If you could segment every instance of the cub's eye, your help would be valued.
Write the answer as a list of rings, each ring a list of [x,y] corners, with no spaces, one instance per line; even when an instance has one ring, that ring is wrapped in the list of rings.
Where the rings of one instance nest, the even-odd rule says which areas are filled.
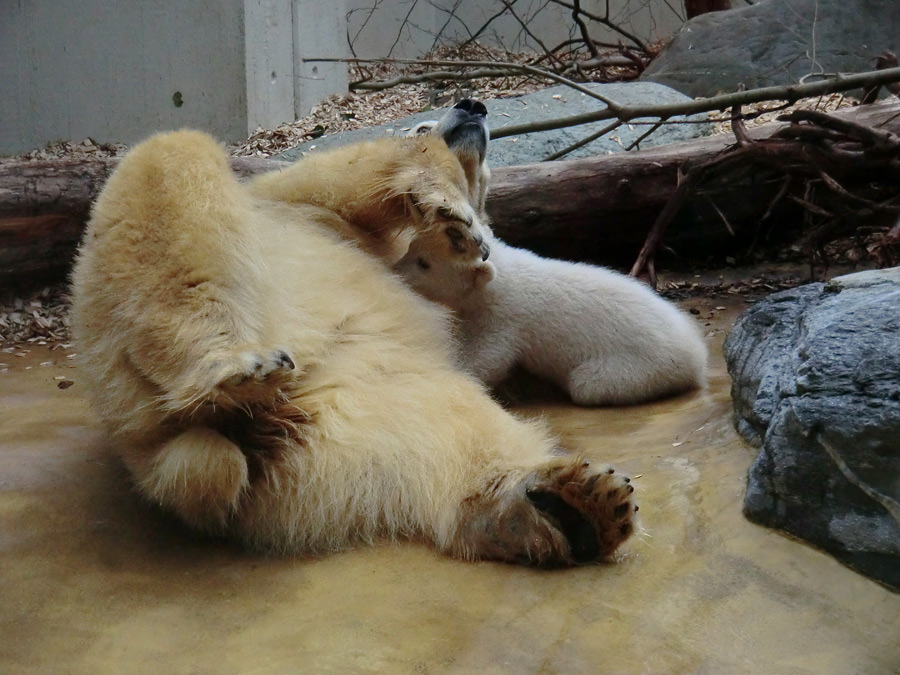
[[[431,266],[429,262],[423,258],[422,259],[421,257],[417,259],[417,263],[419,267],[423,270],[429,270]]]

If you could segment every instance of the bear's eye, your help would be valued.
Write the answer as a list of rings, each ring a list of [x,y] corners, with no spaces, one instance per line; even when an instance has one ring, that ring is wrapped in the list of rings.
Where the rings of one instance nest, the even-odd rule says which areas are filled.
[[[413,212],[417,214],[419,218],[424,218],[424,211],[423,206],[419,200],[415,196],[411,195],[409,199]]]
[[[455,221],[461,220],[457,215],[452,212],[449,208],[445,207],[439,207],[436,211],[438,217],[448,220]]]
[[[417,259],[417,263],[419,267],[423,270],[429,270],[431,266],[429,262],[423,258],[422,259],[421,257]]]

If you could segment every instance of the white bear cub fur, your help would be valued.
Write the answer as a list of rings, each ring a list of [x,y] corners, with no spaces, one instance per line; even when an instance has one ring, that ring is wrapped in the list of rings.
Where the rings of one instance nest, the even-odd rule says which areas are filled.
[[[632,404],[704,386],[706,380],[707,350],[698,326],[693,319],[638,280],[598,266],[542,258],[532,252],[507,245],[492,235],[485,238],[490,250],[490,262],[481,261],[477,256],[435,255],[435,243],[427,233],[417,238],[395,268],[414,289],[429,299],[453,309],[459,320],[460,356],[463,366],[492,387],[502,383],[515,363],[563,388],[575,403],[583,405]]]

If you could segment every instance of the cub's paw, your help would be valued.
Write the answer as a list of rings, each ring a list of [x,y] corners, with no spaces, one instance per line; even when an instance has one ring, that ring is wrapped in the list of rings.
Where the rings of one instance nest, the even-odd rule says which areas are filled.
[[[483,262],[489,258],[490,249],[485,240],[484,234],[480,226],[476,224],[470,225],[466,223],[455,223],[445,227],[444,233],[449,241],[450,249],[456,253],[480,257]]]
[[[629,478],[615,473],[614,469],[604,466],[594,468],[587,460],[560,460],[537,470],[525,480],[525,494],[528,500],[553,527],[562,533],[568,545],[568,555],[563,555],[578,565],[607,558],[631,535],[634,529],[632,518],[638,508],[632,501],[633,488]]]

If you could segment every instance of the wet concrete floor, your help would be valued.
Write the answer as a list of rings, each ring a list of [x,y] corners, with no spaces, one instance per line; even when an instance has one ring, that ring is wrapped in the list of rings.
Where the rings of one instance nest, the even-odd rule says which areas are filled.
[[[812,673],[900,673],[900,596],[860,576],[824,554],[744,520],[740,512],[747,468],[756,453],[735,435],[721,345],[723,334],[744,304],[739,300],[688,300],[709,324],[713,378],[707,391],[657,403],[621,409],[585,409],[563,404],[521,406],[526,415],[546,415],[568,446],[598,461],[609,461],[635,477],[644,532],[626,544],[616,563],[550,573],[492,563],[470,564],[447,559],[418,543],[386,544],[317,559],[280,559],[247,554],[225,543],[196,538],[134,497],[123,469],[106,455],[103,436],[91,418],[70,351],[32,346],[0,358],[0,462],[0,673]]]

